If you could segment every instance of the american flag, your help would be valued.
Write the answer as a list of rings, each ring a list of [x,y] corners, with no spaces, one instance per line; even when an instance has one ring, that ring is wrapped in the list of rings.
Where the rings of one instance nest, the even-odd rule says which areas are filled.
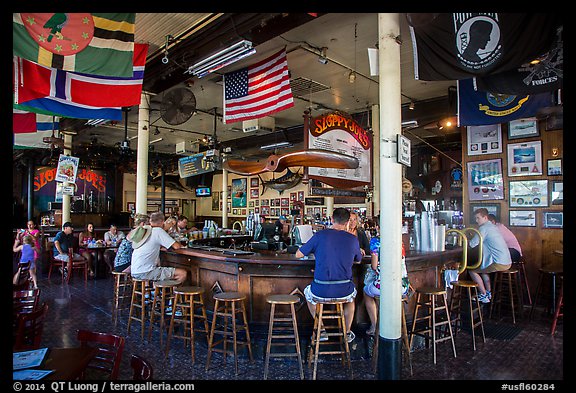
[[[224,75],[224,123],[230,123],[263,117],[273,113],[287,109],[294,106],[293,97],[290,84],[285,48],[268,58],[250,66]]]

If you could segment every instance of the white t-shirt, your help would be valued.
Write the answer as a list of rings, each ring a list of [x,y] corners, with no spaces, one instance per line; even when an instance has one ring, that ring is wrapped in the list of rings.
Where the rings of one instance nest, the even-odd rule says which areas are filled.
[[[156,261],[159,257],[160,249],[161,245],[167,249],[170,248],[175,241],[162,227],[153,227],[151,234],[147,241],[138,248],[133,250],[131,262],[131,270],[132,274],[137,274],[146,273],[152,270],[156,267]]]

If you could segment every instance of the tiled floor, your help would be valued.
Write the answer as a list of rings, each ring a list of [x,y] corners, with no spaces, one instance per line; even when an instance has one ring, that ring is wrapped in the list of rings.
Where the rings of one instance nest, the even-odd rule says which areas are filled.
[[[73,279],[69,285],[61,285],[57,274],[49,282],[45,276],[40,280],[41,300],[49,303],[49,312],[43,335],[43,345],[50,347],[76,347],[76,329],[83,328],[106,332],[113,332],[127,337],[119,379],[131,379],[130,354],[137,354],[149,360],[154,368],[154,378],[160,380],[263,380],[265,339],[265,332],[253,331],[254,363],[249,363],[246,351],[241,352],[238,376],[234,372],[234,363],[230,357],[224,366],[222,354],[213,354],[210,370],[205,371],[207,346],[204,334],[197,335],[196,362],[192,365],[189,347],[185,347],[181,340],[173,340],[169,357],[164,359],[164,347],[160,346],[158,330],[154,331],[151,342],[144,340],[140,339],[139,326],[135,325],[127,335],[127,310],[121,314],[116,325],[112,324],[111,311],[113,285],[111,277],[90,280],[86,286],[80,278]],[[456,335],[457,358],[453,358],[450,341],[438,344],[437,365],[432,363],[432,350],[421,345],[411,353],[413,372],[411,376],[408,365],[403,366],[401,380],[480,380],[559,381],[564,379],[563,321],[559,323],[555,336],[550,335],[550,319],[541,310],[536,312],[532,321],[528,321],[527,315],[514,327],[509,318],[486,320],[487,333],[486,342],[477,341],[477,351],[472,351],[471,336],[463,330]],[[373,380],[378,379],[371,369],[371,339],[358,330],[357,337],[352,344],[352,380]],[[271,360],[269,379],[274,380],[298,379],[297,363],[291,359]],[[326,359],[319,364],[317,380],[346,380],[350,378],[338,359]],[[496,338],[488,333],[499,327],[512,333],[513,339]],[[309,334],[305,331],[301,336],[303,355],[307,353]],[[311,370],[304,366],[305,378],[311,379]]]

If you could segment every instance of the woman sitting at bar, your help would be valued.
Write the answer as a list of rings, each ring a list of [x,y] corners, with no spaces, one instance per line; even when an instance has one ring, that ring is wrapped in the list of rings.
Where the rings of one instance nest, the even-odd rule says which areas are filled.
[[[79,254],[88,260],[89,272],[90,277],[94,277],[94,271],[92,265],[92,263],[95,259],[97,257],[94,252],[89,251],[89,246],[93,241],[97,241],[96,235],[93,223],[88,223],[84,231],[79,234]]]
[[[348,227],[347,231],[357,237],[359,242],[360,247],[363,257],[370,252],[370,242],[365,232],[361,227],[361,223],[359,221],[359,217],[356,212],[350,211],[350,218],[348,222]]]

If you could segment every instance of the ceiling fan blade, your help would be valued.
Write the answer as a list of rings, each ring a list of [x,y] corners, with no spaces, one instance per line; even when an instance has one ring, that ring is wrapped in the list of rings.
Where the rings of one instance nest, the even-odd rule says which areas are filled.
[[[258,174],[269,171],[274,171],[278,164],[278,156],[272,155],[265,160],[252,161],[236,160],[228,160],[224,161],[222,167],[230,172],[242,175],[249,176]]]
[[[283,155],[278,158],[278,162],[275,171],[278,172],[284,171],[286,168],[294,166],[319,167],[324,168],[349,169],[356,169],[359,165],[359,160],[355,157],[341,153],[318,149],[308,149],[310,150],[299,151]]]

